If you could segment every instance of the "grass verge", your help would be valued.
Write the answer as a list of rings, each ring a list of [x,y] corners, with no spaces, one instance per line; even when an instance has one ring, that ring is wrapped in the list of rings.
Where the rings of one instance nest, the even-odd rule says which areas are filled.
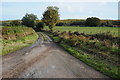
[[[118,67],[116,66],[107,64],[102,61],[98,59],[93,57],[92,55],[88,54],[84,54],[80,53],[73,48],[65,44],[60,44],[60,46],[61,46],[72,55],[74,56],[88,65],[101,72],[106,75],[107,75],[112,78],[120,78],[119,75],[118,71]]]
[[[47,40],[46,36],[42,33],[40,33],[42,36],[45,42]]]
[[[2,53],[0,53],[0,55],[4,55],[15,51],[20,49],[24,47],[32,45],[38,38],[38,36],[35,32],[34,34],[28,35],[24,37],[20,38],[17,40],[5,40],[1,41],[3,40],[0,41],[3,43],[2,49]]]
[[[80,52],[74,49],[74,47],[72,47],[65,43],[59,43],[60,46],[64,48],[62,49],[64,49],[72,55],[82,61],[88,65],[92,67],[98,71],[99,71],[108,76],[114,79],[115,79],[118,78],[116,79],[120,78],[119,67],[119,66],[109,64],[98,58],[97,58],[91,54],[80,53]],[[52,34],[48,33],[50,34],[46,34],[48,35],[54,40],[52,41],[56,41],[54,42],[58,41],[59,37],[54,36],[56,37],[54,37]]]

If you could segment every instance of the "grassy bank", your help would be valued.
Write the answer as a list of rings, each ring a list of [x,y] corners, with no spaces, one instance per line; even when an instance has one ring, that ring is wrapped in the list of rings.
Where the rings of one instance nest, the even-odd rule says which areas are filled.
[[[81,40],[76,40],[78,39],[73,36],[72,37],[70,40],[68,39],[67,38],[69,37],[64,34],[62,34],[62,35],[59,32],[59,35],[58,35],[55,33],[46,32],[47,34],[48,35],[56,42],[67,51],[72,55],[85,63],[90,66],[106,75],[112,78],[120,78],[119,69],[119,64],[117,64],[118,62],[118,56],[114,56],[117,54],[117,51],[113,53],[114,52],[109,51],[111,50],[109,48],[108,51],[105,51],[107,47],[100,45],[100,42],[99,44],[98,39],[96,43],[98,43],[96,44],[103,48],[104,49],[100,50],[99,49],[100,48],[96,46],[98,48],[97,50],[96,47],[94,50],[95,45],[94,47],[91,41],[93,41],[95,40],[88,40],[81,36],[80,38]],[[73,46],[74,43],[76,44],[78,42],[79,42],[81,43],[78,45]],[[84,42],[81,42],[82,41],[83,38],[83,41],[88,41],[84,44]],[[60,34],[61,36],[65,36],[61,38],[60,36],[59,38]],[[73,42],[70,42],[72,39],[73,41]],[[65,38],[67,39],[62,39]],[[75,41],[76,41],[75,43],[74,40]],[[90,41],[90,45],[89,44]],[[92,42],[94,43],[96,42]]]
[[[61,31],[61,32],[65,31],[69,31],[73,32],[77,31],[81,33],[91,34],[102,33],[109,32],[113,35],[116,36],[118,36],[118,29],[120,29],[120,28],[116,27],[81,27],[77,26],[79,27],[75,26],[57,26],[53,29],[56,31]],[[48,27],[45,28],[48,29]]]
[[[2,30],[2,39],[0,40],[2,44],[2,53],[0,53],[0,55],[4,55],[12,52],[27,46],[29,46],[35,42],[37,40],[38,36],[35,31],[31,28],[23,27],[4,27]]]
[[[68,44],[60,44],[60,46],[61,46],[72,55],[74,56],[88,65],[99,71],[108,76],[112,78],[120,78],[119,76],[118,69],[119,67],[112,65],[108,64],[96,57],[96,59],[93,55],[89,54],[85,54],[81,52],[81,53],[77,51],[75,50],[77,49],[71,48],[73,47],[66,45]]]

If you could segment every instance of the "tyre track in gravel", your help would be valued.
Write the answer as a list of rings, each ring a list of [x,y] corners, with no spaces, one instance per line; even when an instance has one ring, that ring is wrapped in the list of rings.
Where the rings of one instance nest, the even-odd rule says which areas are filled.
[[[29,47],[24,48],[20,50],[14,52],[4,56],[2,56],[2,78],[16,78],[26,69],[38,60],[42,60],[42,57],[43,59],[46,55],[47,54],[41,55],[43,54],[38,54],[37,52],[36,56],[33,57],[33,55],[32,57],[33,53],[29,54],[31,52],[33,52],[31,51],[35,49],[40,50],[37,48],[42,48],[41,46],[44,41],[43,40],[42,35],[41,37],[40,33],[38,33],[39,37],[39,38],[36,43]],[[41,53],[45,53],[50,50],[51,46],[51,45],[47,46],[44,47],[46,47],[45,49],[40,51]]]

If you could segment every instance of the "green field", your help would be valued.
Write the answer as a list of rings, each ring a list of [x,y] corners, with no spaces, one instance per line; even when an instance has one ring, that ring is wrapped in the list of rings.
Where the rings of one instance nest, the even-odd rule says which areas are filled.
[[[120,28],[110,27],[84,27],[70,26],[58,26],[54,28],[54,30],[58,30],[63,32],[64,31],[73,31],[71,32],[77,31],[81,33],[83,33],[83,32],[87,34],[92,34],[101,33],[110,32],[112,35],[117,36],[118,36],[118,29],[120,29]],[[45,28],[48,29],[48,27]]]

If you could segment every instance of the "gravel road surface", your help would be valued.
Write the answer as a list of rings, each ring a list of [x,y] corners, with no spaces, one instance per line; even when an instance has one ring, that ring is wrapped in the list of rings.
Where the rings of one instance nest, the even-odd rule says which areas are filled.
[[[40,33],[38,33],[39,37],[39,38],[36,42],[36,43],[31,46],[27,47],[26,47],[22,49],[6,55],[4,56],[2,56],[2,78],[108,78],[108,77],[97,71],[87,65],[75,58],[58,46],[53,42],[52,41],[48,36],[44,34],[47,38],[47,39],[45,42],[44,40]]]

